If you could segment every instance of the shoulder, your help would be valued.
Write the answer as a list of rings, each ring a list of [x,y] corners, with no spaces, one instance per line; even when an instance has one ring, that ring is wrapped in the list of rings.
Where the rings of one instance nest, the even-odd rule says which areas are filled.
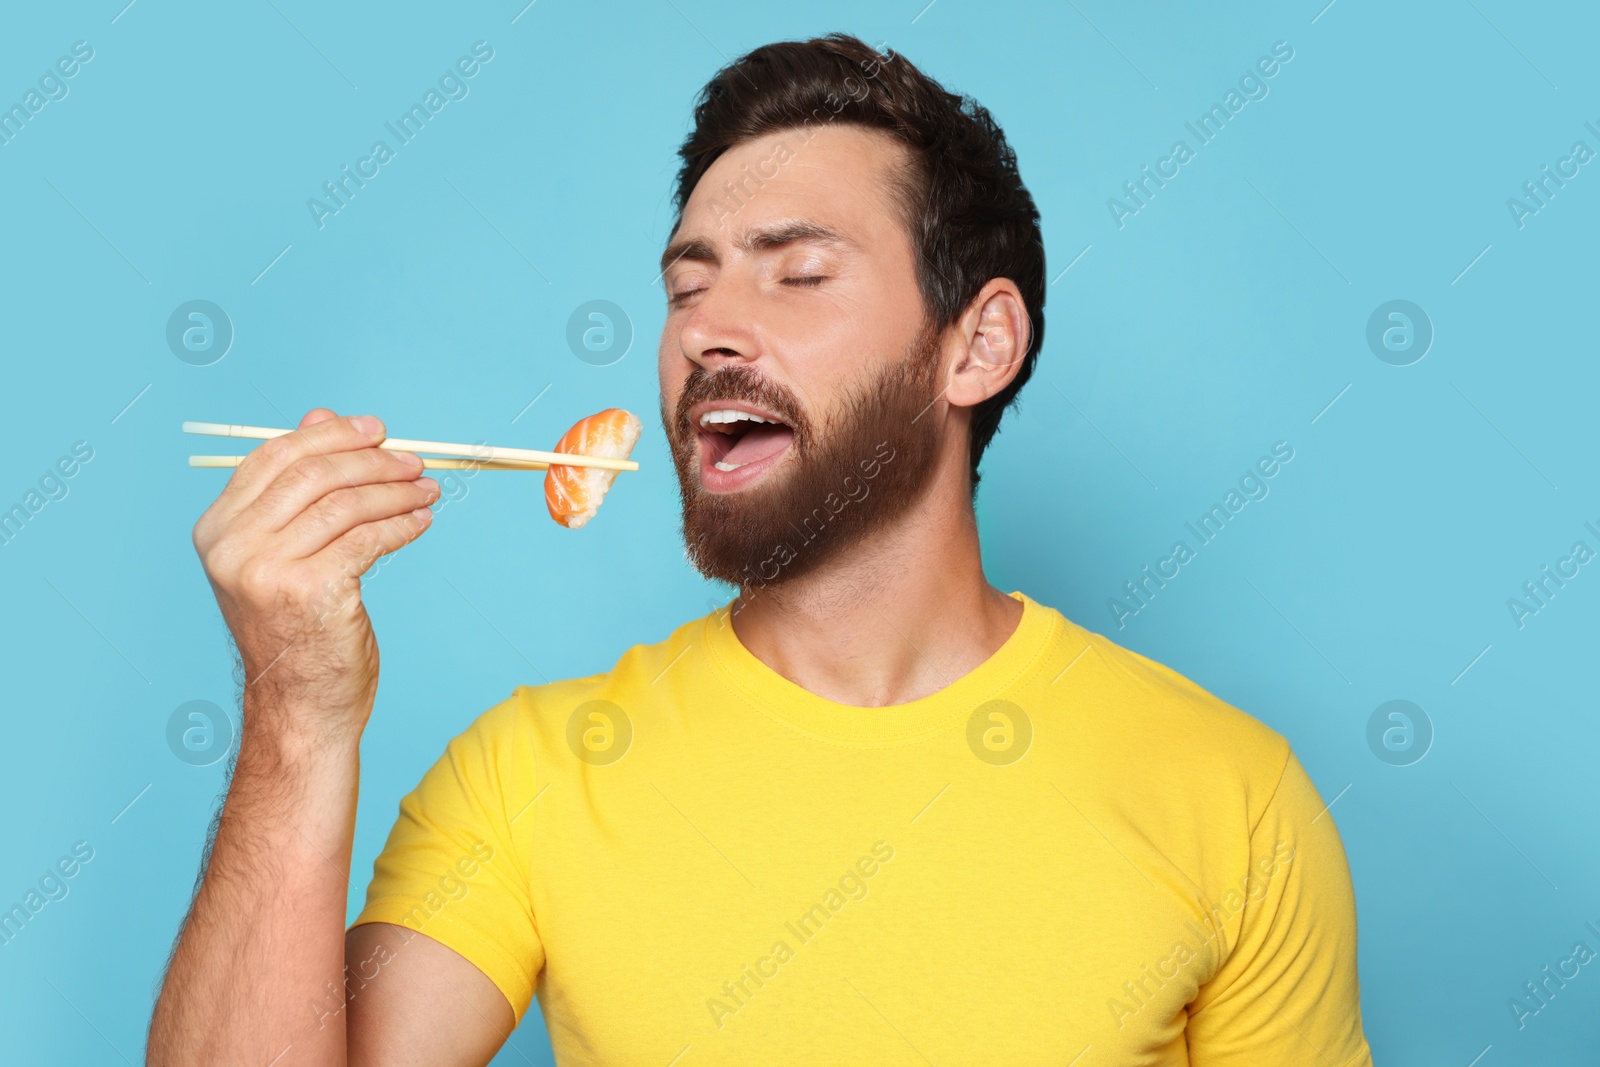
[[[1213,793],[1231,787],[1245,794],[1250,811],[1259,813],[1270,798],[1292,757],[1291,745],[1281,733],[1181,673],[1102,634],[1088,630],[1062,615],[1058,657],[1082,657],[1061,680],[1078,675],[1068,693],[1078,693],[1101,751],[1126,753],[1132,770],[1143,780],[1169,778],[1195,783]]]
[[[683,622],[657,642],[635,644],[624,651],[609,669],[591,674],[514,687],[510,695],[478,716],[452,744],[464,743],[479,747],[527,751],[529,742],[538,743],[545,735],[563,733],[574,712],[598,700],[619,704],[635,715],[638,693],[667,685],[667,674],[680,660],[692,657],[695,646],[702,640],[706,615]]]

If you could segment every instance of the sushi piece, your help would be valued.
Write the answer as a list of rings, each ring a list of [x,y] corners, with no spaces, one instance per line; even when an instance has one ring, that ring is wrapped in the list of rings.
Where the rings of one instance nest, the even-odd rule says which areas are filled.
[[[548,510],[557,523],[572,529],[580,528],[596,514],[605,495],[619,472],[613,470],[553,464],[548,468],[545,480],[545,497]],[[609,408],[581,420],[565,433],[553,448],[555,452],[619,459],[626,459],[639,439],[642,428],[640,420],[628,410]]]

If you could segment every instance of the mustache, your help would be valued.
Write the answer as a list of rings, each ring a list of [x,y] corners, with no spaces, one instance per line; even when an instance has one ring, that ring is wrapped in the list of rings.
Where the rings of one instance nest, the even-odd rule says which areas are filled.
[[[697,365],[685,379],[683,390],[676,405],[674,422],[679,440],[687,440],[698,428],[690,423],[690,410],[694,405],[707,401],[743,401],[772,412],[784,421],[794,433],[796,446],[802,446],[809,442],[811,434],[810,420],[790,391],[770,381],[749,366],[732,365],[710,372]]]

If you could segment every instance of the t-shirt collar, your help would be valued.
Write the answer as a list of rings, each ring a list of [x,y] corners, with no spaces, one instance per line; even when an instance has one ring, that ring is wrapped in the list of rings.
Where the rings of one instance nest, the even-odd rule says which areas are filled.
[[[1023,603],[1023,613],[1014,631],[990,657],[967,674],[924,698],[885,707],[862,707],[840,704],[814,694],[770,668],[743,645],[730,622],[728,605],[704,616],[699,637],[706,647],[714,670],[735,696],[746,701],[756,710],[816,739],[862,747],[884,747],[915,742],[940,733],[967,718],[988,701],[1005,697],[1035,669],[1060,629],[1059,615],[1018,591],[1007,594]]]

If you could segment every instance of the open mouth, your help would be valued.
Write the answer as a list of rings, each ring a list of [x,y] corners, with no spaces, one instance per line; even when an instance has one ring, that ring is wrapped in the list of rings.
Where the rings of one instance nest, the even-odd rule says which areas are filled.
[[[774,416],[729,406],[708,408],[699,414],[696,426],[700,449],[702,483],[711,490],[729,490],[747,484],[775,464],[788,449],[794,438],[794,429]]]

